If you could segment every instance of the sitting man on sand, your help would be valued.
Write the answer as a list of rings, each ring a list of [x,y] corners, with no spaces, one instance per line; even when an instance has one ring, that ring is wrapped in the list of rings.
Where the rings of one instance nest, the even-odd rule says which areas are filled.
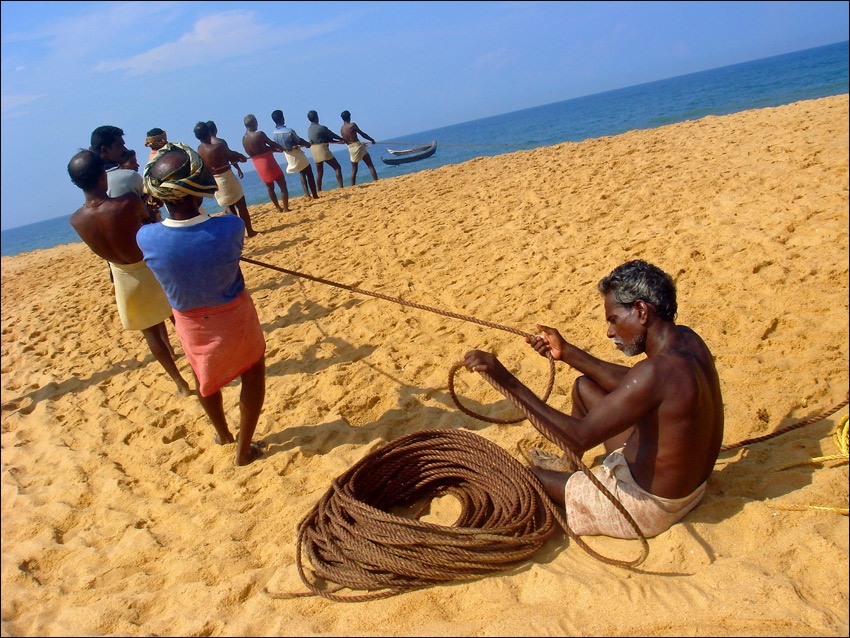
[[[68,173],[73,183],[85,192],[85,204],[69,217],[72,227],[94,253],[109,262],[120,320],[124,329],[142,331],[151,352],[176,384],[178,396],[190,396],[191,390],[176,366],[164,321],[172,316],[171,306],[160,285],[143,260],[143,256],[136,240],[137,231],[149,221],[148,214],[139,196],[132,191],[114,199],[107,195],[108,180],[103,161],[98,154],[87,150],[76,153],[68,165]]]
[[[318,199],[316,184],[311,165],[301,147],[309,148],[311,144],[302,138],[290,127],[286,126],[283,112],[279,109],[272,112],[271,116],[276,126],[273,134],[275,142],[282,146],[288,164],[286,172],[291,174],[299,173],[305,196],[309,198]]]
[[[266,186],[271,201],[279,212],[289,212],[288,199],[288,190],[283,172],[274,156],[274,152],[283,152],[283,147],[273,141],[262,131],[258,131],[258,123],[256,117],[252,114],[247,114],[244,119],[246,131],[243,137],[243,146],[247,154],[251,159],[260,178]],[[279,205],[274,188],[276,182],[280,188],[283,208]]]
[[[253,237],[258,233],[252,226],[251,219],[244,195],[244,191],[239,180],[232,170],[230,165],[248,161],[245,156],[237,152],[231,150],[223,140],[213,141],[211,132],[206,122],[198,122],[194,128],[194,133],[197,139],[201,142],[197,151],[215,179],[218,188],[215,192],[215,200],[227,213],[238,214],[245,224],[248,238]]]
[[[351,115],[348,110],[341,111],[341,117],[344,123],[341,129],[341,136],[348,146],[351,165],[351,178],[350,183],[353,187],[356,183],[356,178],[358,170],[358,163],[362,160],[368,167],[374,181],[378,180],[377,173],[367,149],[366,145],[358,139],[358,134],[362,136],[373,144],[376,143],[374,139],[359,128],[357,124],[350,121]]]
[[[197,380],[199,400],[217,433],[216,442],[221,445],[235,442],[226,422],[221,388],[241,376],[240,419],[234,464],[238,466],[247,465],[262,455],[262,445],[251,442],[265,399],[265,339],[252,298],[247,291],[239,262],[244,244],[245,224],[239,217],[231,215],[209,216],[199,211],[200,200],[216,190],[216,182],[198,154],[186,145],[169,143],[144,167],[145,186],[166,204],[170,217],[161,223],[145,226],[138,233],[137,239],[145,260],[160,282],[173,309],[176,331]]]
[[[476,350],[467,353],[463,362],[467,369],[487,375],[506,395],[510,394],[578,456],[602,443],[608,455],[594,475],[625,507],[646,537],[657,536],[681,519],[701,501],[721,446],[724,428],[724,410],[718,376],[708,347],[692,329],[674,324],[677,309],[676,292],[672,278],[655,266],[639,260],[622,264],[598,283],[608,325],[607,335],[628,357],[646,353],[646,358],[630,368],[603,361],[566,342],[556,329],[538,325],[541,333],[527,340],[538,353],[566,363],[584,375],[577,378],[572,389],[572,417],[549,407],[505,369],[494,355]],[[532,470],[552,498],[566,508],[568,524],[577,535],[602,535],[619,538],[637,538],[634,529],[584,473],[563,471],[558,458],[546,458],[544,451],[531,449]]]

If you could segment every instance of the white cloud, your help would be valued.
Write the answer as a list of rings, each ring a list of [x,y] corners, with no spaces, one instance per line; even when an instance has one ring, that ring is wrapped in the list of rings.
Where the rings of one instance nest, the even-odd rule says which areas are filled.
[[[494,69],[500,67],[514,59],[515,56],[514,52],[506,48],[502,47],[500,49],[486,53],[478,57],[472,64],[473,68],[481,70]]]
[[[202,63],[208,63],[232,56],[234,52],[246,49],[253,50],[269,38],[268,27],[254,23],[252,13],[234,11],[222,13],[200,19],[195,25],[193,30],[176,41],[163,44],[140,54],[123,59],[101,62],[92,69],[99,72],[125,70],[131,75],[152,73],[189,67]]]
[[[4,116],[10,115],[9,112],[24,105],[46,97],[46,94],[19,94],[19,95],[0,96],[0,112]]]
[[[331,32],[343,26],[344,20],[337,19],[310,27],[284,30],[257,23],[253,12],[241,11],[228,11],[204,17],[197,21],[192,30],[175,41],[165,43],[140,54],[123,59],[107,60],[96,65],[93,70],[97,72],[126,71],[128,75],[136,75],[181,69],[246,55],[253,55],[268,49],[289,46],[294,42]]]

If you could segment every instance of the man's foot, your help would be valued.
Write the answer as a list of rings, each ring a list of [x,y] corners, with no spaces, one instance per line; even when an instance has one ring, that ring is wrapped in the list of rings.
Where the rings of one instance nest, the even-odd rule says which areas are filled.
[[[523,456],[533,465],[540,468],[552,471],[573,473],[577,469],[574,463],[566,453],[562,456],[557,455],[537,448],[530,448],[523,451]]]
[[[177,383],[177,389],[174,395],[181,397],[188,397],[194,394],[190,387],[184,382],[183,384]]]
[[[242,466],[247,465],[260,458],[265,452],[267,448],[267,444],[263,441],[256,442],[252,442],[249,448],[249,458],[245,459],[240,459],[238,456],[234,462],[234,466]]]
[[[221,436],[218,433],[215,437],[215,443],[219,445],[225,445],[235,443],[235,438],[228,432],[227,440],[223,440]]]
[[[253,229],[246,231],[248,239],[249,238],[251,238],[259,234],[259,231],[257,231]]]

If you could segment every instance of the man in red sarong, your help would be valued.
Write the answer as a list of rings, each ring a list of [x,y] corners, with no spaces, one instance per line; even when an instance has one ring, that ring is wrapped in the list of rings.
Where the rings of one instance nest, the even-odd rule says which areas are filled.
[[[288,201],[289,197],[288,190],[283,172],[274,156],[274,152],[283,152],[284,148],[272,140],[262,131],[258,131],[258,121],[253,114],[245,115],[244,122],[247,131],[243,137],[243,146],[247,154],[251,159],[260,178],[266,186],[270,199],[279,212],[289,212]],[[274,186],[276,182],[280,188],[283,208],[279,205]]]
[[[237,443],[235,466],[247,465],[263,454],[263,445],[251,442],[265,398],[265,339],[253,301],[247,291],[239,263],[244,243],[245,225],[242,219],[233,215],[208,216],[198,210],[202,197],[211,195],[217,188],[215,180],[197,153],[186,145],[169,143],[144,167],[145,184],[152,194],[165,202],[170,218],[142,228],[136,237],[144,259],[162,286],[173,310],[176,331],[198,382],[199,400],[217,432],[216,442],[220,444]],[[241,378],[239,438],[234,439],[226,421],[221,388],[237,378]]]

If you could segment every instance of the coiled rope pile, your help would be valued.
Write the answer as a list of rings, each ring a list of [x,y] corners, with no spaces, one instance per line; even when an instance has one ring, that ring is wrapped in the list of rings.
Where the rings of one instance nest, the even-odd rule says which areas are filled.
[[[509,392],[484,373],[480,374],[519,408],[542,434],[559,446],[578,468],[614,505],[635,531],[642,546],[641,556],[632,561],[613,560],[596,553],[571,531],[564,517],[533,474],[500,447],[469,431],[428,430],[402,437],[368,455],[335,480],[327,492],[298,525],[296,563],[301,579],[309,591],[271,596],[288,598],[315,594],[336,601],[356,602],[383,598],[445,582],[478,577],[518,565],[534,554],[555,531],[554,521],[586,552],[604,562],[629,568],[642,564],[650,552],[646,538],[630,514],[573,452]],[[442,526],[394,514],[391,510],[430,501],[449,494],[461,501],[461,513],[452,527]],[[332,286],[525,336],[530,334],[507,327],[350,286],[242,257],[242,261]],[[829,411],[773,433],[720,448],[724,451],[771,438],[824,418],[847,404],[846,400]],[[465,408],[455,395],[453,378],[463,364],[454,364],[449,373],[449,392],[459,409],[470,416],[493,423],[514,423],[524,419],[504,420],[481,416]],[[543,401],[547,401],[554,382],[554,362],[550,356],[550,379]],[[303,561],[305,554],[313,567],[313,579],[308,578]],[[344,588],[371,592],[351,595],[337,593]],[[333,590],[318,586],[323,579]]]

